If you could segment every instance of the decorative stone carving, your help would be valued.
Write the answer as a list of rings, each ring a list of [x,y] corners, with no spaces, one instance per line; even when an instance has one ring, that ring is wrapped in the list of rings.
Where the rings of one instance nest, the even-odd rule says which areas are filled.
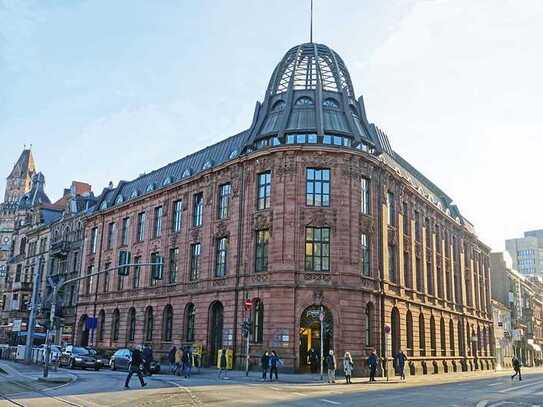
[[[252,282],[255,283],[265,283],[269,281],[269,273],[257,273],[252,276]]]
[[[370,216],[362,214],[361,213],[359,219],[360,227],[362,232],[366,232],[372,235],[375,231],[375,225],[374,221]]]
[[[391,245],[396,246],[398,242],[397,234],[394,230],[394,232],[389,232],[388,235],[388,244]]]
[[[291,179],[296,173],[296,162],[295,157],[287,156],[284,159],[279,162],[275,170],[275,172],[280,176],[278,177],[283,178],[285,176],[289,176]]]
[[[317,273],[305,272],[301,274],[303,274],[304,278],[305,281],[326,282],[330,282],[331,280],[331,276],[329,273],[321,272]]]
[[[324,294],[322,289],[316,289],[314,290],[313,291],[313,300],[314,304],[318,304],[318,305],[322,304],[322,302],[324,298]]]
[[[222,221],[217,224],[216,238],[217,237],[224,237],[229,235],[229,233],[227,229],[227,226],[225,222]]]
[[[226,284],[226,280],[225,278],[221,278],[219,279],[214,279],[212,283],[214,287],[215,286],[225,286]]]
[[[253,230],[256,230],[269,229],[271,234],[271,232],[273,225],[273,212],[271,211],[268,211],[264,212],[259,212],[254,216],[253,221]]]
[[[190,232],[190,234],[192,241],[196,242],[199,241],[200,232],[200,228],[192,228]]]
[[[335,228],[337,220],[337,213],[336,209],[326,209],[322,208],[316,209],[311,209],[307,208],[302,211],[302,223],[304,226],[307,225],[319,227],[326,226],[330,227]]]

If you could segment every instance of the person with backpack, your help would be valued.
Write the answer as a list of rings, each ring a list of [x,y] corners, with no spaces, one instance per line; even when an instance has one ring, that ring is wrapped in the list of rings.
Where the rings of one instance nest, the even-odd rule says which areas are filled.
[[[329,350],[329,354],[327,356],[326,360],[327,364],[328,376],[328,383],[335,383],[336,360],[333,350]]]
[[[143,356],[141,350],[138,348],[131,350],[131,361],[129,367],[129,372],[125,381],[124,389],[129,389],[129,382],[134,373],[137,375],[140,381],[141,387],[144,387],[148,384],[144,382],[143,376],[141,370],[141,366],[143,362]]]
[[[513,356],[512,361],[512,365],[515,373],[511,377],[512,381],[518,374],[519,380],[520,381],[522,381],[521,370],[521,363],[519,359],[515,356]]]
[[[395,354],[396,369],[402,380],[405,380],[405,370],[404,372],[405,367],[405,363],[408,359],[404,352],[400,349],[396,355]]]

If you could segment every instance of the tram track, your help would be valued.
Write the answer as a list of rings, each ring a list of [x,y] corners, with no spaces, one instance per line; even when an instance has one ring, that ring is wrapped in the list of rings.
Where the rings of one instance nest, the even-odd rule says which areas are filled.
[[[35,393],[39,395],[48,399],[52,399],[58,402],[74,407],[85,407],[82,405],[78,404],[57,396],[53,396],[49,394],[44,390],[37,389],[33,388],[27,384],[18,382],[16,386],[27,389],[27,393]],[[20,402],[15,400],[11,397],[5,394],[0,393],[0,399],[7,401],[13,405],[21,407],[28,407]],[[21,392],[20,394],[25,394]]]

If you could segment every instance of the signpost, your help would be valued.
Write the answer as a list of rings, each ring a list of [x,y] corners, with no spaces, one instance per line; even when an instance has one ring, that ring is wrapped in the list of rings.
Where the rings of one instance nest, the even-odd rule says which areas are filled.
[[[250,354],[249,356],[250,348],[250,333],[251,329],[250,322],[250,318],[247,318],[244,322],[247,331],[246,340],[246,367],[245,372],[247,377],[249,373],[249,364]],[[250,311],[252,306],[252,302],[250,298],[246,298],[244,304],[245,309],[246,311]],[[271,377],[271,372],[270,375]]]
[[[385,342],[384,363],[384,371],[386,376],[386,380],[389,381],[388,364],[388,357],[389,351],[391,354],[391,329],[390,325],[386,324],[385,324],[384,328],[385,338]]]

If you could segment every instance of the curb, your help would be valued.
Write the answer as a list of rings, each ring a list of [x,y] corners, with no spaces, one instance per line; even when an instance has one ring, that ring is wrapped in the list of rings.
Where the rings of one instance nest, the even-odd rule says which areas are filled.
[[[48,378],[42,377],[38,377],[36,380],[39,382],[49,383],[60,384],[65,384],[73,382],[75,378],[71,376],[59,376],[57,377],[46,377]]]

